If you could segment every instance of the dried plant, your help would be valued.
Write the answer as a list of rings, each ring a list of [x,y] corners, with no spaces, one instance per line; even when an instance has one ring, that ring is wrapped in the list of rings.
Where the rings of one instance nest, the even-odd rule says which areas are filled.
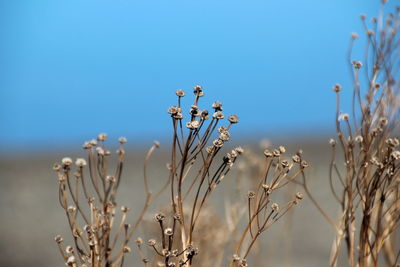
[[[247,223],[238,240],[234,248],[234,254],[230,266],[247,266],[247,259],[251,250],[262,233],[268,229],[277,221],[287,214],[287,212],[303,198],[302,193],[296,193],[291,200],[281,207],[276,203],[271,203],[271,197],[275,197],[279,190],[283,188],[292,182],[302,174],[304,174],[304,169],[308,167],[308,163],[302,159],[302,152],[300,151],[289,160],[284,158],[284,154],[286,151],[285,147],[281,146],[271,151],[267,149],[264,152],[264,161],[257,158],[253,159],[256,163],[255,168],[257,175],[254,180],[252,188],[247,194]]]
[[[111,171],[109,164],[111,152],[105,148],[106,134],[99,134],[97,138],[85,143],[83,147],[87,152],[87,160],[79,157],[75,163],[77,168],[76,172],[72,173],[73,160],[67,157],[62,159],[61,164],[55,164],[53,168],[57,173],[59,184],[59,201],[61,206],[65,211],[72,235],[75,249],[71,246],[62,247],[63,240],[61,236],[54,237],[59,250],[67,266],[90,266],[94,267],[123,265],[125,254],[131,251],[128,243],[137,229],[142,218],[150,203],[151,195],[148,190],[146,172],[144,178],[147,195],[144,207],[136,219],[133,225],[128,224],[127,219],[129,208],[125,206],[120,206],[121,217],[118,222],[116,218],[117,208],[116,196],[121,180],[125,154],[124,144],[127,140],[123,137],[119,138],[120,147],[117,151],[117,165],[113,175],[109,175]],[[159,146],[156,142],[149,151],[146,157],[145,167],[154,149]],[[88,173],[90,178],[86,177],[86,165],[88,169]]]
[[[398,33],[400,22],[400,8],[393,14],[384,15],[384,3],[381,14],[378,18],[372,18],[372,29],[367,25],[366,16],[361,16],[366,33],[367,41],[365,52],[364,65],[359,61],[352,60],[354,42],[358,37],[357,33],[352,35],[348,59],[353,79],[353,98],[351,115],[340,112],[340,94],[342,87],[338,84],[332,87],[336,94],[337,102],[335,121],[337,133],[337,140],[331,139],[332,155],[329,174],[329,181],[333,195],[340,206],[341,211],[338,220],[332,219],[319,205],[312,197],[305,179],[303,180],[306,191],[323,214],[336,229],[337,233],[332,249],[331,266],[336,266],[341,246],[345,242],[349,266],[377,266],[384,258],[388,266],[399,266],[400,247],[396,243],[398,228],[400,221],[400,151],[398,151],[399,141],[399,81],[395,80],[398,76],[400,44]],[[364,75],[365,79],[362,78],[361,69],[365,69]],[[336,157],[339,152],[341,157]]]
[[[155,214],[153,222],[144,221],[148,224],[158,225],[157,238],[151,238],[146,243],[148,249],[144,249],[144,240],[140,237],[136,238],[135,243],[143,264],[147,266],[218,266],[223,263],[225,251],[234,249],[234,256],[229,258],[230,266],[246,266],[250,251],[262,233],[287,213],[303,196],[299,193],[281,208],[275,203],[271,203],[271,196],[279,189],[287,185],[303,172],[304,168],[308,166],[299,153],[292,158],[293,163],[284,158],[285,148],[281,146],[271,152],[265,151],[265,158],[261,161],[262,173],[253,178],[252,189],[247,196],[234,201],[226,207],[226,223],[217,214],[209,203],[210,197],[233,167],[237,159],[243,152],[242,148],[238,147],[223,154],[223,147],[230,139],[232,126],[238,122],[238,115],[229,115],[226,125],[221,125],[225,117],[223,113],[222,103],[217,101],[212,104],[213,114],[199,108],[199,100],[204,95],[202,87],[198,85],[194,87],[194,101],[190,107],[188,120],[184,122],[182,99],[186,93],[182,90],[176,91],[178,105],[168,108],[173,128],[171,154],[170,161],[167,165],[170,174],[167,181],[156,194],[152,195],[147,178],[147,166],[151,155],[159,143],[154,144],[146,155],[144,170],[144,184],[146,195],[144,207],[139,213],[133,226],[127,223],[128,207],[121,207],[122,217],[116,220],[117,207],[116,196],[121,179],[125,152],[124,148],[125,138],[119,138],[121,145],[117,152],[118,160],[114,176],[110,176],[109,159],[110,153],[105,146],[106,134],[100,134],[97,139],[83,144],[88,153],[87,160],[76,159],[77,170],[71,178],[72,159],[64,158],[61,164],[56,164],[54,168],[57,172],[60,184],[60,203],[66,213],[73,237],[75,249],[71,245],[65,249],[61,246],[62,238],[57,236],[56,241],[66,264],[70,266],[123,266],[125,254],[131,251],[128,243],[135,233],[147,210],[154,200],[166,192],[170,204],[163,207],[163,211]],[[90,179],[84,178],[86,162]],[[240,231],[245,218],[244,229]],[[246,208],[248,217],[244,216]]]

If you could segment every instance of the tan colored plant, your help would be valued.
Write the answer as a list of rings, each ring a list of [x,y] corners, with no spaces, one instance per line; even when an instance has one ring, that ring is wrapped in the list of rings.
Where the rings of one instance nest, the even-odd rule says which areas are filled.
[[[131,251],[128,243],[136,231],[151,201],[151,195],[148,190],[146,172],[144,178],[145,185],[147,192],[145,204],[142,210],[138,215],[133,225],[128,224],[127,219],[129,208],[125,206],[120,206],[121,217],[118,222],[115,216],[118,212],[116,198],[121,179],[124,164],[125,152],[124,144],[127,140],[123,137],[119,138],[120,146],[117,152],[118,157],[116,170],[113,175],[108,175],[111,171],[109,164],[111,152],[105,146],[107,134],[100,134],[97,138],[85,143],[83,147],[87,152],[87,160],[79,157],[75,162],[77,170],[72,174],[73,161],[70,157],[63,158],[60,164],[55,164],[53,168],[57,173],[59,184],[59,201],[61,206],[65,211],[69,226],[73,237],[74,247],[70,246],[62,247],[63,240],[61,236],[54,237],[66,266],[90,266],[94,267],[123,265],[125,254]],[[149,151],[146,157],[145,170],[148,161],[154,149],[159,146],[156,142]],[[86,167],[89,175],[86,177]]]
[[[335,121],[337,134],[337,140],[331,139],[330,144],[332,148],[332,158],[330,166],[329,179],[333,195],[340,206],[341,212],[338,220],[332,219],[311,196],[305,179],[303,180],[305,189],[319,209],[335,228],[337,232],[332,249],[331,266],[336,266],[341,246],[345,243],[349,266],[378,266],[384,259],[388,266],[399,266],[400,248],[396,242],[400,217],[400,175],[399,128],[400,102],[398,74],[399,66],[400,40],[398,34],[400,22],[400,8],[393,14],[383,15],[384,3],[381,14],[378,18],[372,18],[372,29],[367,24],[365,15],[360,16],[365,28],[367,40],[364,63],[352,60],[354,42],[358,38],[358,34],[352,34],[349,56],[349,62],[353,76],[353,99],[351,115],[340,112],[340,104],[342,87],[338,84],[333,87],[337,100],[337,104]],[[361,77],[363,68],[365,80]],[[341,157],[336,157],[339,152]]]
[[[146,168],[151,155],[158,144],[154,144],[146,156],[144,170],[145,204],[132,227],[126,222],[128,209],[121,206],[122,216],[118,224],[115,217],[117,208],[116,196],[122,173],[125,152],[124,148],[125,138],[120,138],[121,145],[118,151],[118,163],[114,176],[109,176],[109,152],[105,146],[106,135],[101,133],[96,140],[85,143],[84,147],[88,152],[87,162],[90,181],[84,175],[85,159],[78,159],[76,163],[78,170],[74,173],[75,179],[71,177],[72,159],[64,158],[61,164],[54,167],[58,174],[60,185],[60,204],[64,208],[73,235],[75,248],[68,246],[65,252],[61,245],[62,238],[57,236],[56,241],[66,264],[70,266],[90,266],[94,267],[107,266],[123,266],[125,254],[131,251],[128,243],[136,231],[148,208],[164,192],[168,192],[170,205],[163,208],[164,212],[157,213],[154,217],[155,222],[147,222],[158,226],[158,237],[144,242],[139,236],[135,241],[142,263],[147,266],[210,266],[210,262],[217,267],[223,262],[226,249],[234,249],[234,256],[229,260],[231,266],[246,266],[250,251],[262,233],[287,213],[303,196],[299,193],[280,208],[277,203],[271,203],[272,194],[293,181],[308,165],[301,157],[300,153],[294,156],[291,161],[284,158],[285,148],[282,146],[270,152],[266,150],[262,166],[264,170],[252,187],[243,203],[239,200],[227,207],[225,224],[215,213],[212,205],[208,205],[210,197],[231,170],[239,156],[244,152],[240,146],[223,155],[223,148],[230,139],[230,128],[239,121],[237,115],[228,116],[226,125],[221,125],[224,121],[222,103],[217,101],[212,104],[213,114],[199,108],[199,100],[204,95],[202,87],[198,85],[193,88],[194,100],[190,107],[188,120],[184,122],[183,108],[181,102],[186,93],[182,90],[176,91],[178,105],[168,108],[173,128],[171,155],[168,165],[169,178],[165,185],[153,197],[149,188]],[[247,208],[248,220],[241,231],[241,218]],[[213,217],[218,224],[209,221]],[[220,248],[216,249],[215,244],[219,244]],[[145,243],[149,249],[143,249]]]

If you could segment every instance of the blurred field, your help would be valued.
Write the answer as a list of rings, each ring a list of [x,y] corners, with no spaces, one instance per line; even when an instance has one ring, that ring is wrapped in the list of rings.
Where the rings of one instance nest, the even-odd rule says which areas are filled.
[[[65,215],[59,206],[57,195],[58,182],[51,168],[53,163],[60,160],[64,156],[84,156],[78,145],[73,154],[66,150],[59,150],[55,153],[43,153],[8,157],[3,154],[0,158],[0,202],[1,226],[0,253],[0,266],[16,267],[23,266],[64,266],[53,239],[57,233],[68,237]],[[273,226],[263,237],[263,246],[268,253],[263,254],[262,266],[301,266],[314,267],[327,266],[328,262],[333,231],[316,209],[306,198],[295,210],[291,225],[284,222]],[[329,163],[329,147],[325,140],[311,141],[300,140],[296,142],[292,140],[287,146],[289,152],[294,152],[301,147],[304,151],[304,156],[312,166],[308,171],[310,178],[310,186],[316,198],[334,215],[335,211],[327,182],[327,167]],[[119,196],[119,203],[128,205],[134,210],[138,210],[142,206],[144,196],[142,188],[142,166],[145,150],[128,146],[128,150],[124,179]],[[160,184],[167,174],[165,164],[168,160],[165,146],[161,151],[157,152],[151,164],[150,175],[154,185]],[[218,189],[214,201],[219,199],[224,194],[229,193],[229,181],[225,181],[228,185],[226,189]],[[277,145],[289,142],[273,142]]]

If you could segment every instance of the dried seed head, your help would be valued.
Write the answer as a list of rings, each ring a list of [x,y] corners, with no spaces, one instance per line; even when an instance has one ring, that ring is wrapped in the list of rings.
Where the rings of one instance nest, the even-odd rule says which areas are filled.
[[[65,166],[70,166],[72,163],[72,159],[68,157],[64,157],[62,160],[62,164]]]
[[[195,116],[200,116],[200,112],[202,112],[198,110],[198,106],[194,105],[192,105],[189,113]]]
[[[200,127],[200,121],[196,120],[192,120],[194,121],[187,122],[186,125],[187,128],[192,130],[197,129]]]
[[[161,213],[157,213],[155,216],[155,220],[158,222],[164,221],[165,219],[165,215]]]
[[[255,196],[255,192],[253,191],[248,191],[247,195],[248,199],[253,199]]]
[[[285,147],[283,146],[279,146],[278,148],[281,153],[285,153],[286,151]]]
[[[194,86],[193,90],[195,95],[200,97],[204,95],[202,88],[202,87],[201,85],[197,85],[195,86]]]
[[[355,137],[355,142],[360,143],[364,142],[363,141],[363,137],[360,135],[359,135]]]
[[[129,208],[125,206],[121,206],[121,210],[124,214],[125,213],[129,211]]]
[[[76,211],[76,207],[71,205],[69,207],[68,205],[67,211],[70,213],[72,213]]]
[[[127,142],[127,138],[125,137],[120,137],[118,140],[119,143],[123,144]]]
[[[240,267],[247,267],[248,265],[247,260],[246,259],[242,259],[240,263]]]
[[[354,41],[355,40],[359,38],[359,35],[356,33],[354,31],[351,35],[351,37]]]
[[[67,254],[71,254],[75,251],[74,250],[72,246],[67,246],[65,249],[65,250]]]
[[[90,141],[89,142],[92,147],[97,146],[98,143],[96,139],[93,139]]]
[[[76,258],[73,256],[69,256],[66,263],[68,265],[74,265],[76,262]]]
[[[303,194],[299,192],[297,192],[295,197],[297,198],[295,199],[302,200],[303,198]]]
[[[157,242],[156,241],[155,239],[149,239],[147,243],[149,246],[155,246]]]
[[[82,167],[87,165],[86,160],[82,158],[77,158],[75,162],[75,163],[78,167]]]
[[[108,176],[106,177],[106,181],[108,181],[110,183],[115,183],[117,181],[115,177],[113,176]]]
[[[374,36],[375,34],[376,33],[372,30],[368,30],[367,33],[368,36]]]
[[[221,133],[228,131],[227,127],[221,126],[218,128],[218,132]]]
[[[279,205],[277,203],[273,203],[271,206],[271,209],[276,212],[280,211],[279,210]]]
[[[181,110],[179,107],[176,106],[172,106],[168,108],[167,112],[172,115],[177,114],[177,113],[182,111]]]
[[[232,257],[232,260],[235,262],[240,261],[241,258],[236,254],[235,253]]]
[[[54,239],[55,241],[55,242],[59,244],[63,242],[63,238],[59,235],[57,235],[57,237],[56,235]]]
[[[381,126],[382,127],[387,126],[388,122],[388,119],[384,117],[383,117],[381,118],[380,118],[379,122]]]
[[[342,88],[340,84],[335,84],[333,88],[332,88],[335,92],[339,92],[343,89]]]
[[[303,160],[301,163],[301,165],[304,169],[305,168],[309,167],[309,165],[307,161]]]
[[[228,117],[228,121],[233,124],[239,123],[238,122],[238,116],[234,114],[235,115],[231,115]]]
[[[216,101],[212,104],[212,108],[216,110],[214,111],[221,111],[223,110],[222,105],[222,103],[218,101]]]
[[[275,157],[279,157],[281,155],[281,151],[278,149],[274,149],[273,152],[273,156]]]
[[[131,248],[127,246],[124,246],[123,251],[123,253],[130,253],[131,252]]]
[[[170,227],[166,228],[164,231],[164,234],[168,236],[172,236],[173,235],[173,231],[172,228],[168,228]]]
[[[176,95],[179,97],[184,97],[185,96],[185,92],[181,89],[179,89],[176,91]]]
[[[233,151],[227,153],[227,157],[230,161],[231,160],[237,157],[238,155],[238,154],[235,150],[231,150]]]
[[[90,149],[92,146],[90,142],[84,142],[83,146],[81,146],[85,149]]]
[[[330,139],[329,142],[329,143],[331,146],[335,146],[336,145],[336,141],[334,139]]]
[[[105,141],[107,138],[107,134],[103,133],[100,133],[97,138],[98,141]]]
[[[293,157],[292,155],[292,161],[295,163],[300,163],[301,159],[298,155],[294,155]]]
[[[176,119],[183,119],[183,114],[180,112],[177,113],[172,115],[173,118]]]
[[[341,114],[339,117],[339,121],[345,120],[346,121],[350,120],[349,119],[349,114],[345,113]]]
[[[287,160],[283,160],[282,159],[281,164],[284,168],[289,167],[289,162]]]
[[[219,139],[215,139],[213,142],[214,147],[218,147],[219,148],[223,146],[223,140]]]
[[[229,141],[230,137],[230,133],[227,131],[220,133],[219,138],[220,139],[223,141]]]
[[[143,244],[143,239],[140,237],[138,237],[135,241],[135,243],[139,246]]]
[[[356,69],[360,69],[362,67],[362,63],[359,61],[353,61],[352,64]]]
[[[55,171],[59,171],[61,169],[61,165],[57,163],[56,162],[53,166],[53,170]]]
[[[96,151],[98,155],[103,155],[104,157],[105,153],[104,149],[100,147],[96,147]]]
[[[237,147],[234,149],[238,154],[239,155],[243,154],[244,151],[242,147],[238,146],[240,147]]]
[[[273,157],[273,154],[267,149],[265,150],[264,151],[264,155],[268,158]]]
[[[209,116],[209,112],[206,110],[202,110],[200,114],[201,118],[201,119],[206,120],[208,120]]]
[[[361,14],[360,17],[363,21],[364,20],[366,19],[366,15],[365,14]]]
[[[220,120],[218,119],[223,119],[224,118],[224,114],[222,112],[218,111],[213,114],[213,118]]]

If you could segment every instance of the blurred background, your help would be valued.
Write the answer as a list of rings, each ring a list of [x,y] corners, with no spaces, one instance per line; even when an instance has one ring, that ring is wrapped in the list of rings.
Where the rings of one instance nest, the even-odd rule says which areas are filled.
[[[57,233],[66,231],[66,223],[57,201],[57,180],[50,166],[64,156],[82,156],[81,145],[101,132],[107,132],[112,144],[120,136],[126,136],[129,141],[127,162],[129,176],[140,175],[145,148],[150,146],[153,140],[159,140],[163,146],[153,172],[161,172],[168,160],[163,153],[168,151],[168,141],[171,135],[170,120],[165,110],[176,102],[175,89],[184,89],[191,98],[192,86],[202,84],[205,94],[201,107],[208,108],[216,99],[223,103],[226,114],[238,114],[240,122],[233,130],[232,145],[240,145],[257,150],[262,139],[274,145],[285,144],[293,151],[302,148],[311,165],[310,174],[317,197],[333,211],[326,185],[329,157],[327,141],[334,133],[335,98],[331,88],[337,82],[344,86],[343,112],[350,111],[351,83],[346,57],[351,32],[364,33],[359,16],[363,12],[370,18],[378,14],[381,1],[345,0],[227,1],[223,0],[149,1],[120,0],[12,1],[0,1],[0,211],[1,217],[0,266],[63,266],[52,238]],[[297,212],[292,251],[294,262],[277,261],[272,266],[326,266],[333,232],[313,206],[305,204],[303,212]],[[130,184],[136,177],[126,183],[126,202],[132,201],[132,189],[142,193],[141,187]],[[362,49],[356,50],[355,59],[362,59]],[[304,219],[314,218],[312,223]],[[395,3],[390,3],[388,9],[392,8]]]

